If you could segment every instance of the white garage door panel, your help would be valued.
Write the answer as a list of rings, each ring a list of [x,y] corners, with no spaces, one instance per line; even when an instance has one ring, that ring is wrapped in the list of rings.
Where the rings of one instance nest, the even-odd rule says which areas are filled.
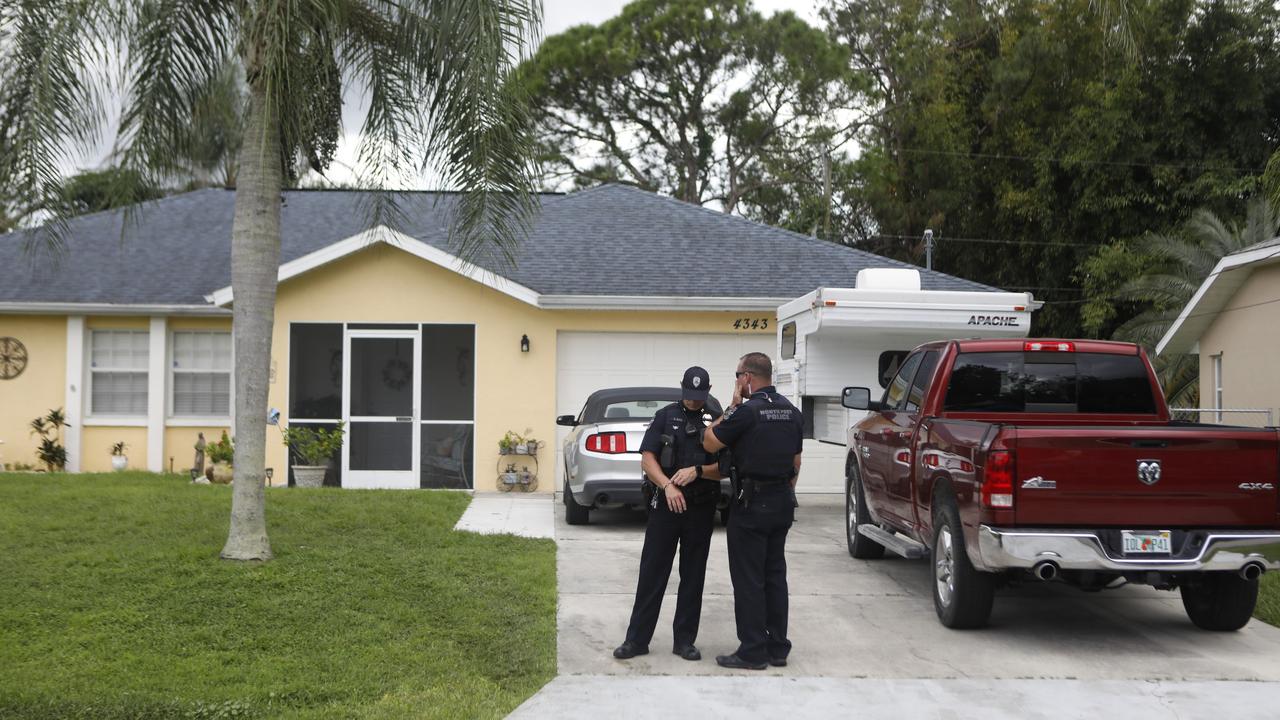
[[[589,394],[603,388],[634,386],[677,386],[685,369],[692,365],[702,365],[710,374],[713,394],[724,404],[732,396],[733,374],[740,356],[755,351],[775,356],[775,335],[617,333],[560,332],[557,341],[557,415],[578,414]],[[800,489],[805,492],[842,492],[844,448],[805,441]],[[557,490],[563,483],[562,442],[570,429],[557,426],[555,465]]]

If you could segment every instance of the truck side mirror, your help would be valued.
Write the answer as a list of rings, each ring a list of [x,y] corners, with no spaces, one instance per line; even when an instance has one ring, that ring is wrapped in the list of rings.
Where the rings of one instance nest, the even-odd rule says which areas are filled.
[[[841,403],[843,407],[856,410],[867,410],[871,409],[870,390],[864,387],[845,387],[842,392]]]
[[[557,417],[556,424],[561,426],[574,427],[577,425],[575,415],[563,415]]]

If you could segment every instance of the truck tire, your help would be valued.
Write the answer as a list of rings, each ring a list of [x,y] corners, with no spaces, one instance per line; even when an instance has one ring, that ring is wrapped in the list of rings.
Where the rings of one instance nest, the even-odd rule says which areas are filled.
[[[1248,623],[1254,611],[1259,590],[1259,579],[1247,580],[1232,572],[1205,572],[1199,574],[1181,585],[1180,590],[1183,605],[1190,620],[1199,628],[1212,631],[1236,631]]]
[[[585,525],[589,524],[589,520],[590,508],[582,505],[577,502],[572,493],[568,480],[566,475],[564,487],[565,521],[568,525]]]
[[[995,579],[993,575],[975,570],[966,552],[962,524],[954,501],[948,497],[939,497],[935,499],[933,541],[930,556],[933,572],[933,596],[936,613],[941,623],[948,628],[963,629],[983,627],[988,623],[994,600]]]
[[[857,526],[872,522],[866,505],[859,471],[855,465],[850,466],[846,480],[846,537],[849,554],[855,559],[878,559],[883,557],[885,549],[882,545],[857,532]]]

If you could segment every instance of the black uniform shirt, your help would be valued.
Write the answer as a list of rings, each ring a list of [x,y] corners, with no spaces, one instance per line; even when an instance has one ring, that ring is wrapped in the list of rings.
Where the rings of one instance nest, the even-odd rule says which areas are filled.
[[[778,394],[773,386],[767,386],[755,392],[741,405],[726,412],[724,421],[713,430],[717,439],[731,449],[740,476],[763,480],[790,479],[794,472],[794,456],[801,453],[803,436],[803,417],[801,412],[784,397]]]
[[[715,462],[714,456],[706,452],[701,443],[701,435],[706,424],[703,416],[710,411],[706,409],[695,411],[687,410],[681,402],[675,402],[659,410],[646,431],[640,446],[640,452],[652,452],[662,465],[662,435],[670,435],[673,440],[673,467],[662,467],[664,473],[670,474],[685,467],[709,464]],[[687,431],[691,428],[695,431],[691,434]]]

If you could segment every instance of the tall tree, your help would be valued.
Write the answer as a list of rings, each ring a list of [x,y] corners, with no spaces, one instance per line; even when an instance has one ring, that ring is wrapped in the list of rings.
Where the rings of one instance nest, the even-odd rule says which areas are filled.
[[[822,154],[840,135],[841,126],[858,119],[845,102],[842,53],[820,32],[788,12],[765,18],[746,0],[637,0],[627,5],[619,16],[598,26],[579,26],[547,39],[521,72],[534,105],[543,154],[544,181],[551,185],[590,185],[605,181],[622,182],[665,193],[694,204],[716,204],[726,212],[735,212],[756,193],[807,178],[811,184],[820,167]]]
[[[135,0],[28,0],[0,4],[0,135],[7,139],[0,161],[0,187],[12,187],[28,198],[61,195],[60,165],[70,160],[72,151],[96,141],[105,114],[101,90],[112,77],[124,77],[119,147],[122,164],[155,184],[179,171],[191,137],[188,129],[207,89],[231,62],[247,86],[232,235],[235,367],[235,486],[224,558],[261,561],[271,557],[264,512],[264,463],[268,377],[280,239],[280,193],[284,180],[303,166],[324,168],[332,159],[340,129],[341,92],[345,82],[368,90],[361,157],[383,182],[414,176],[425,166],[435,167],[445,184],[467,192],[453,221],[455,244],[465,258],[495,246],[509,254],[534,209],[522,104],[506,82],[532,40],[541,9],[536,0]],[[394,222],[394,195],[378,194],[369,222]],[[45,225],[56,242],[61,224]]]
[[[1174,233],[1151,234],[1125,245],[1122,251],[1092,258],[1087,268],[1095,275],[1104,277],[1117,268],[1128,274],[1128,280],[1108,298],[1131,303],[1143,309],[1116,329],[1114,338],[1142,344],[1150,349],[1154,348],[1221,258],[1280,235],[1280,207],[1272,205],[1265,196],[1259,195],[1249,202],[1245,223],[1226,222],[1209,210],[1199,210]],[[1157,358],[1157,365],[1167,397],[1171,403],[1191,400],[1197,393],[1198,361],[1192,355]]]
[[[1233,3],[1156,0],[1123,3],[1076,0],[1054,3],[1014,0],[1008,3],[928,2],[921,0],[835,0],[825,11],[833,34],[849,48],[856,70],[875,78],[868,100],[880,111],[863,136],[859,173],[878,233],[872,247],[919,263],[916,241],[927,227],[940,238],[934,267],[993,285],[1032,289],[1050,304],[1036,315],[1036,333],[1071,335],[1082,333],[1081,263],[1109,243],[1173,228],[1202,205],[1222,214],[1238,212],[1280,139],[1280,56],[1277,52],[1277,9],[1268,2]],[[1117,316],[1100,332],[1105,335],[1126,318]],[[1132,50],[1114,34],[1132,32]]]

